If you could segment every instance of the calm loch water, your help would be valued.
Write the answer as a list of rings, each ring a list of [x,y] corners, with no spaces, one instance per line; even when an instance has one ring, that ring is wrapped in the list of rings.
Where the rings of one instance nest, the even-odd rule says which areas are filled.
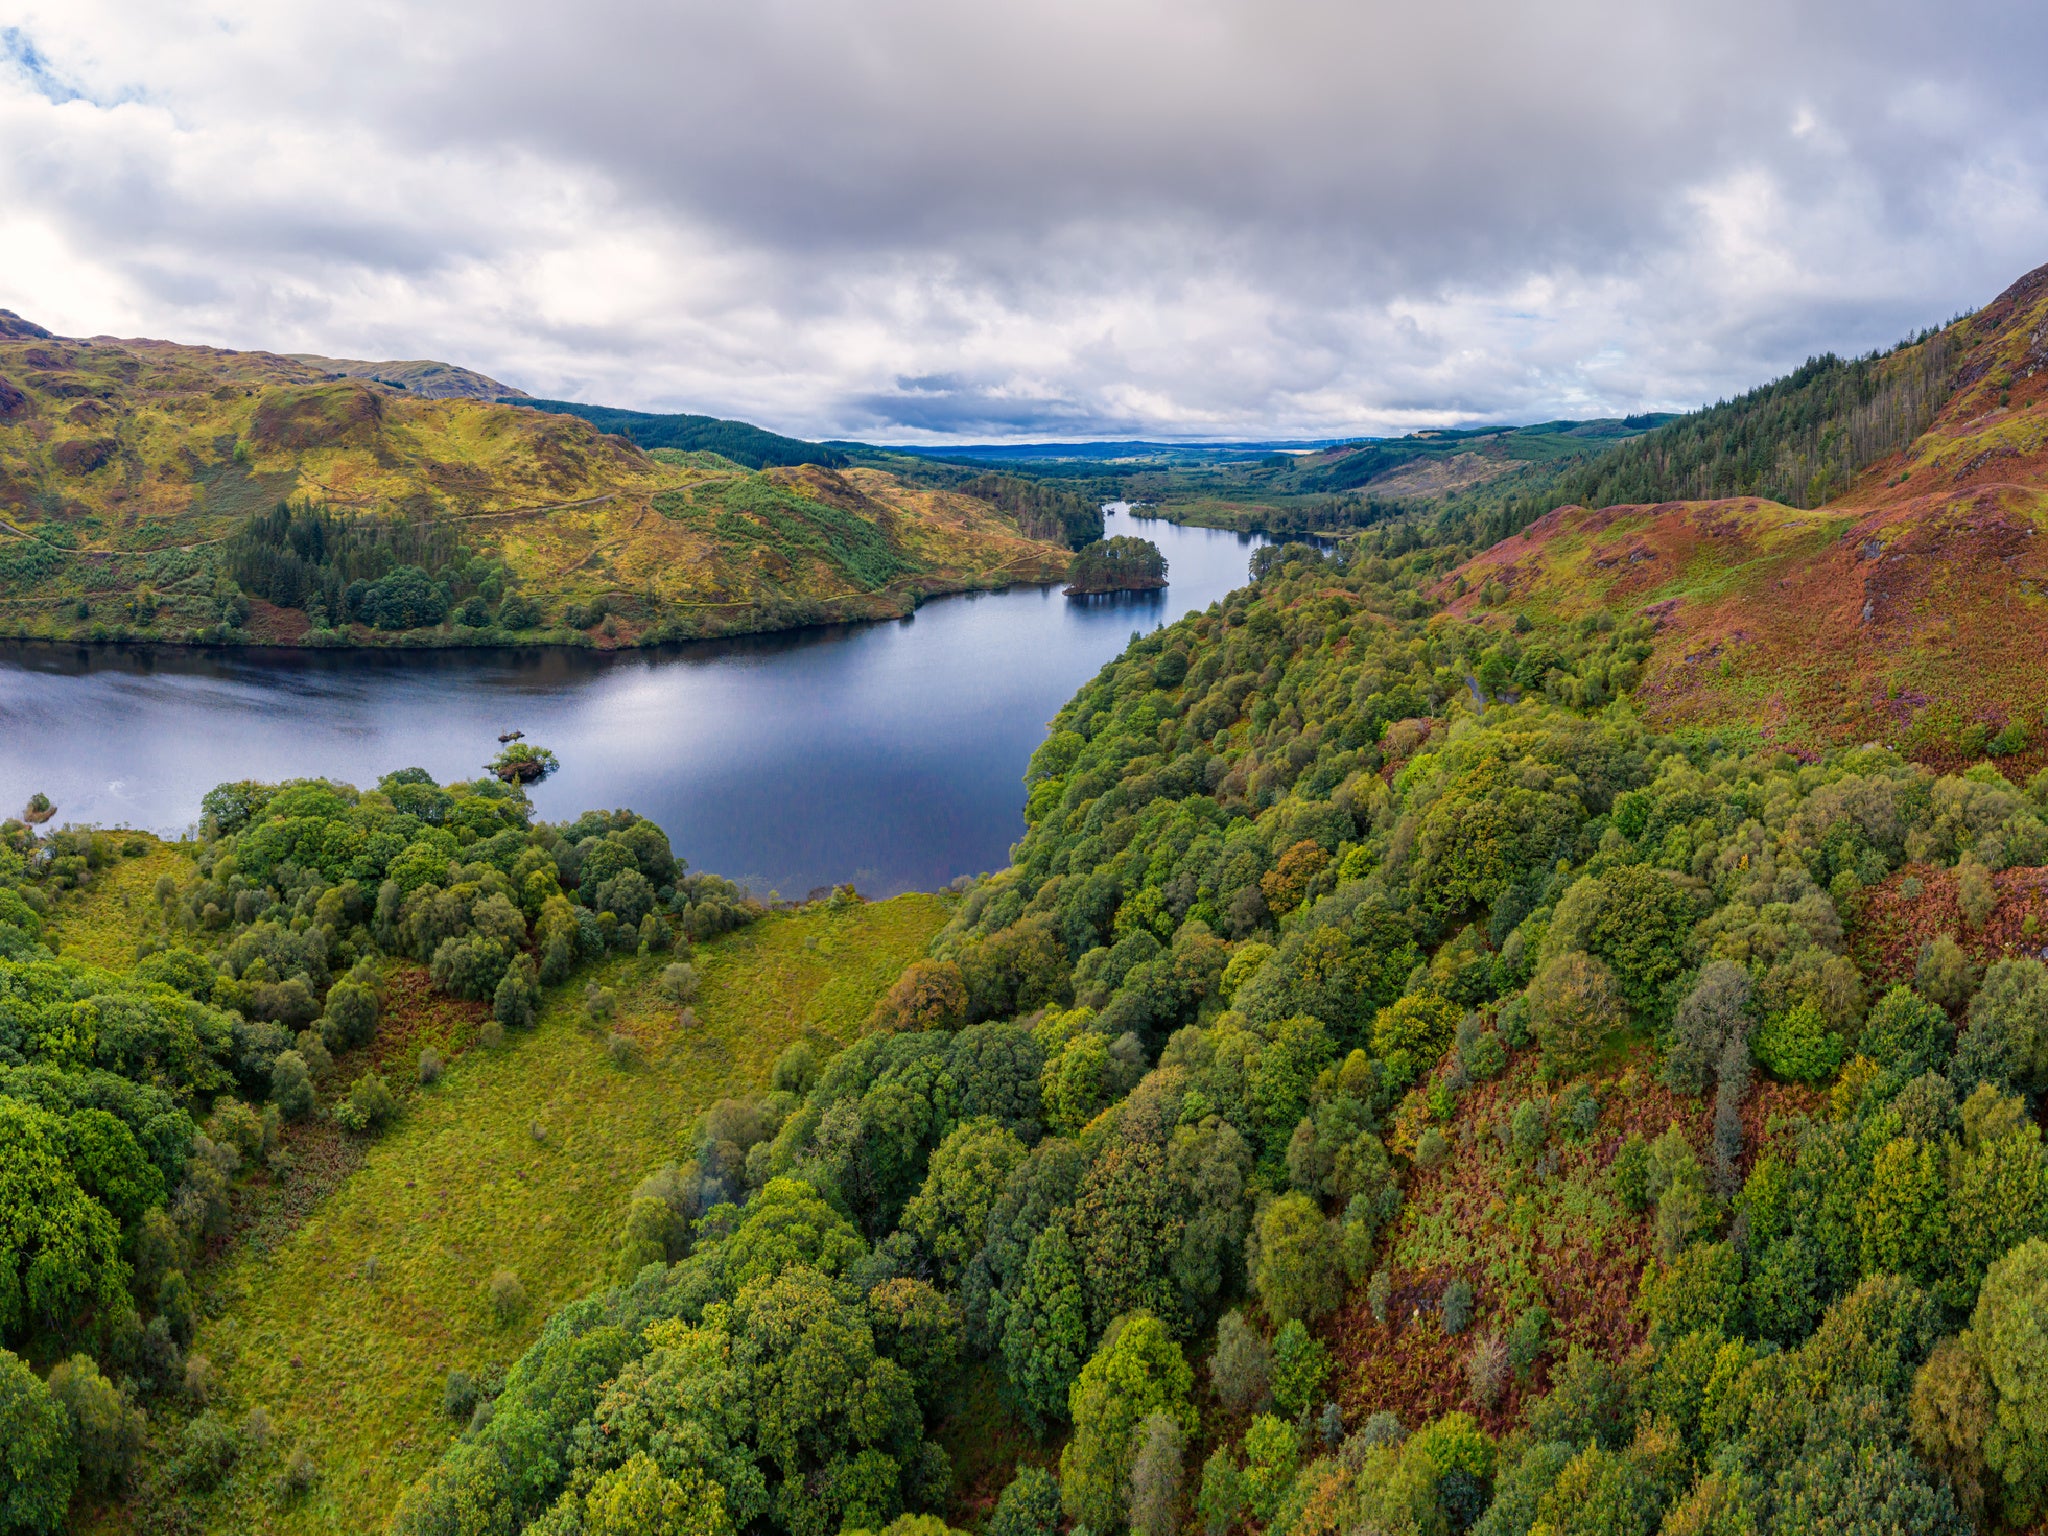
[[[474,776],[509,728],[558,753],[563,770],[532,793],[540,815],[558,819],[592,807],[629,807],[660,822],[689,864],[795,898],[818,886],[849,881],[878,897],[1001,866],[1022,827],[1022,771],[1055,711],[1130,639],[1243,585],[1255,539],[1129,518],[1113,510],[1109,530],[1152,537],[1171,562],[1166,591],[1069,601],[1055,587],[935,599],[908,620],[606,655],[578,651],[393,653],[0,645],[0,815],[41,789],[60,805],[58,819],[178,833],[196,819],[201,795],[221,780],[324,776],[365,785],[397,767],[420,765],[441,779]]]

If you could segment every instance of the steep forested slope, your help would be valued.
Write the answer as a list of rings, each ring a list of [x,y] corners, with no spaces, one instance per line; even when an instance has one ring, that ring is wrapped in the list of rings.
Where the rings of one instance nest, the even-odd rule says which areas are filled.
[[[1064,710],[1031,767],[1027,835],[875,1013],[873,1037],[831,1061],[792,1051],[771,1095],[704,1122],[694,1163],[624,1221],[620,1289],[562,1314],[398,1520],[400,1531],[600,1528],[631,1491],[798,1533],[877,1525],[922,1506],[999,1530],[1241,1528],[1275,1532],[1812,1530],[1823,1508],[1841,1529],[1949,1531],[2034,1519],[2047,1429],[2022,1385],[2029,1310],[2048,1301],[2048,1169],[2031,1111],[2048,1078],[2031,1023],[2048,992],[2035,929],[2048,903],[2048,778],[2023,791],[1987,767],[1947,779],[1873,748],[1801,764],[1742,727],[1663,734],[1620,705],[1649,653],[1649,627],[1593,625],[1539,644],[1412,607],[1429,556],[1329,558],[1300,546],[1261,555],[1254,588],[1135,644]],[[947,1492],[930,1440],[959,1444],[948,1376],[964,1367],[1049,1438],[1005,1489],[1000,1469]],[[786,1359],[853,1395],[805,1400]],[[575,1372],[605,1379],[569,1402],[551,1384]]]

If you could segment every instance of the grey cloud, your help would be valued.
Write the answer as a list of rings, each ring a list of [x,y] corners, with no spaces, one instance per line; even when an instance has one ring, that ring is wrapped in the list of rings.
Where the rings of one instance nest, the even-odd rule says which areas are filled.
[[[95,293],[120,287],[153,332],[313,350],[449,355],[541,393],[740,414],[820,436],[1307,435],[1689,405],[1747,386],[1827,346],[1860,351],[1985,298],[2048,255],[2048,103],[2037,90],[2048,16],[2024,4],[1789,3],[1341,4],[1302,0],[1060,0],[965,7],[939,0],[758,0],[752,5],[464,3],[234,12],[212,33],[125,0],[34,0],[0,58],[0,129],[13,144],[0,193],[82,250]],[[82,278],[42,277],[60,301]]]

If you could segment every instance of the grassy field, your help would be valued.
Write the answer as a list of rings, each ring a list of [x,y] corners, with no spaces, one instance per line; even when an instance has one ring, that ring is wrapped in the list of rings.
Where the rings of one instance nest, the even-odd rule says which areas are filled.
[[[801,1036],[836,1045],[854,1038],[878,995],[923,948],[946,914],[940,898],[914,894],[836,913],[822,906],[773,917],[696,949],[703,984],[696,1029],[685,1035],[653,986],[666,957],[608,959],[550,995],[540,1026],[496,1051],[471,1050],[454,1061],[439,1084],[413,1093],[402,1118],[301,1225],[262,1244],[245,1244],[207,1278],[205,1321],[195,1344],[221,1375],[215,1406],[235,1422],[260,1405],[278,1426],[269,1452],[247,1458],[215,1494],[193,1503],[202,1530],[356,1533],[380,1528],[404,1489],[439,1455],[456,1431],[439,1408],[446,1372],[512,1361],[555,1307],[601,1279],[626,1195],[642,1174],[682,1155],[694,1115],[722,1095],[762,1084],[778,1052]],[[602,1031],[583,1022],[582,987],[593,979],[617,992],[616,1029],[638,1042],[639,1064],[614,1066]],[[270,1490],[284,1457],[301,1442],[317,1457],[321,1480],[307,1499],[283,1503]],[[521,1318],[499,1327],[482,1289],[499,1267],[515,1269],[531,1302]]]
[[[115,834],[117,843],[145,848],[139,856],[123,857],[95,872],[90,884],[59,899],[49,914],[45,935],[52,948],[67,958],[120,973],[135,964],[137,939],[158,925],[154,887],[158,876],[168,873],[181,880],[190,877],[190,861],[181,847],[139,834]]]

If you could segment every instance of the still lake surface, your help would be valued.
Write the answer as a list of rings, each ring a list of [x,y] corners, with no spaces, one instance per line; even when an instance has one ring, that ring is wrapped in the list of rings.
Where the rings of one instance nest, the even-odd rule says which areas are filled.
[[[1022,774],[1052,715],[1130,639],[1244,585],[1255,538],[1132,518],[1113,507],[1106,530],[1151,537],[1170,561],[1167,590],[1073,600],[1045,587],[933,599],[907,620],[605,654],[568,650],[395,653],[0,644],[0,815],[11,815],[38,789],[58,803],[57,820],[181,833],[197,819],[201,795],[220,781],[321,776],[368,786],[384,773],[416,764],[443,781],[474,777],[509,728],[558,753],[562,770],[531,793],[540,817],[562,820],[590,808],[628,807],[659,822],[691,866],[797,899],[815,887],[849,881],[878,898],[1003,866],[1022,827]]]

